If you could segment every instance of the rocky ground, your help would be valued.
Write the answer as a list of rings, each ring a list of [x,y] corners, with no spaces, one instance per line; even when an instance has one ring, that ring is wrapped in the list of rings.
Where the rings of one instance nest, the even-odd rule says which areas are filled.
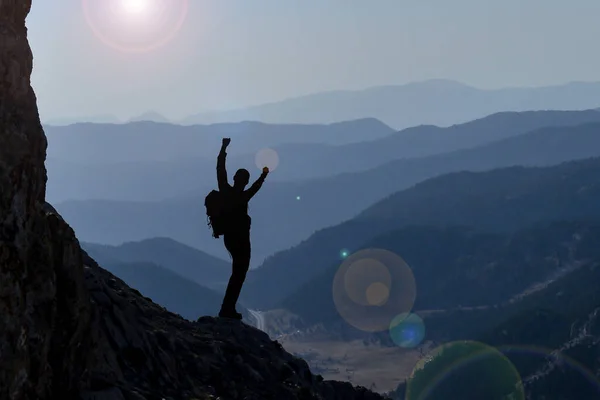
[[[362,388],[354,388],[348,383],[327,381],[311,373],[306,362],[287,353],[277,341],[272,341],[267,334],[241,322],[205,316],[192,324],[144,298],[117,278],[100,268],[88,257],[84,257],[85,281],[91,293],[91,302],[102,309],[99,318],[99,326],[108,340],[102,347],[108,346],[116,353],[110,369],[110,375],[118,374],[117,382],[99,370],[91,380],[97,382],[109,380],[105,385],[114,385],[107,388],[95,387],[96,391],[124,392],[123,398],[131,399],[132,392],[151,400],[156,392],[165,398],[201,398],[244,399],[377,399],[382,398]]]

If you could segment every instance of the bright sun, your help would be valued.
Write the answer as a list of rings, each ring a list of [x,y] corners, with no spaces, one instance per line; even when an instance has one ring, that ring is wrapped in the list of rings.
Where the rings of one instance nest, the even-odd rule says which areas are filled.
[[[149,0],[120,0],[121,5],[124,11],[128,13],[135,14],[139,14],[148,11],[149,7]]]
[[[146,52],[162,46],[174,38],[182,26],[187,16],[188,4],[192,0],[78,0],[82,2],[85,19],[95,36],[106,45],[123,52]]]

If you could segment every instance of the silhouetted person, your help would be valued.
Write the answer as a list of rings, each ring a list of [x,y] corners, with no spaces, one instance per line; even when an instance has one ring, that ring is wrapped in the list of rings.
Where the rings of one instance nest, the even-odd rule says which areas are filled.
[[[250,179],[250,173],[245,169],[240,169],[235,173],[232,187],[228,182],[226,168],[226,149],[232,139],[223,138],[222,145],[217,161],[217,172],[218,188],[225,196],[227,204],[225,218],[226,222],[223,236],[225,246],[232,258],[232,274],[230,278],[219,314],[220,317],[241,319],[242,315],[235,309],[250,263],[251,254],[250,233],[251,219],[248,213],[248,204],[250,200],[259,190],[269,172],[268,168],[264,167],[261,175],[248,189],[244,190]]]

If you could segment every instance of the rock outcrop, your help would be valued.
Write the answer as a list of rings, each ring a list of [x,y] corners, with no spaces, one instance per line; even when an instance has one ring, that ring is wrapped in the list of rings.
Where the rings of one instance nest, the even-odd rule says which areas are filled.
[[[29,399],[125,399],[129,400],[178,399],[382,399],[379,395],[346,383],[324,381],[310,372],[306,362],[290,355],[264,333],[240,322],[204,317],[193,324],[155,304],[100,267],[82,251],[72,229],[45,201],[46,172],[44,165],[47,144],[38,115],[35,96],[30,84],[33,59],[27,40],[25,20],[31,5],[29,0],[0,0],[0,399],[20,400]]]

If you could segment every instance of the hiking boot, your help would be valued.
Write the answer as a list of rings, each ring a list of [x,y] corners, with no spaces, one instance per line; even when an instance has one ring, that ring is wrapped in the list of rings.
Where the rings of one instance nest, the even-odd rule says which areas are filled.
[[[225,311],[221,310],[219,313],[219,317],[224,318],[240,320],[242,320],[242,314],[235,311],[236,310],[230,311]]]

